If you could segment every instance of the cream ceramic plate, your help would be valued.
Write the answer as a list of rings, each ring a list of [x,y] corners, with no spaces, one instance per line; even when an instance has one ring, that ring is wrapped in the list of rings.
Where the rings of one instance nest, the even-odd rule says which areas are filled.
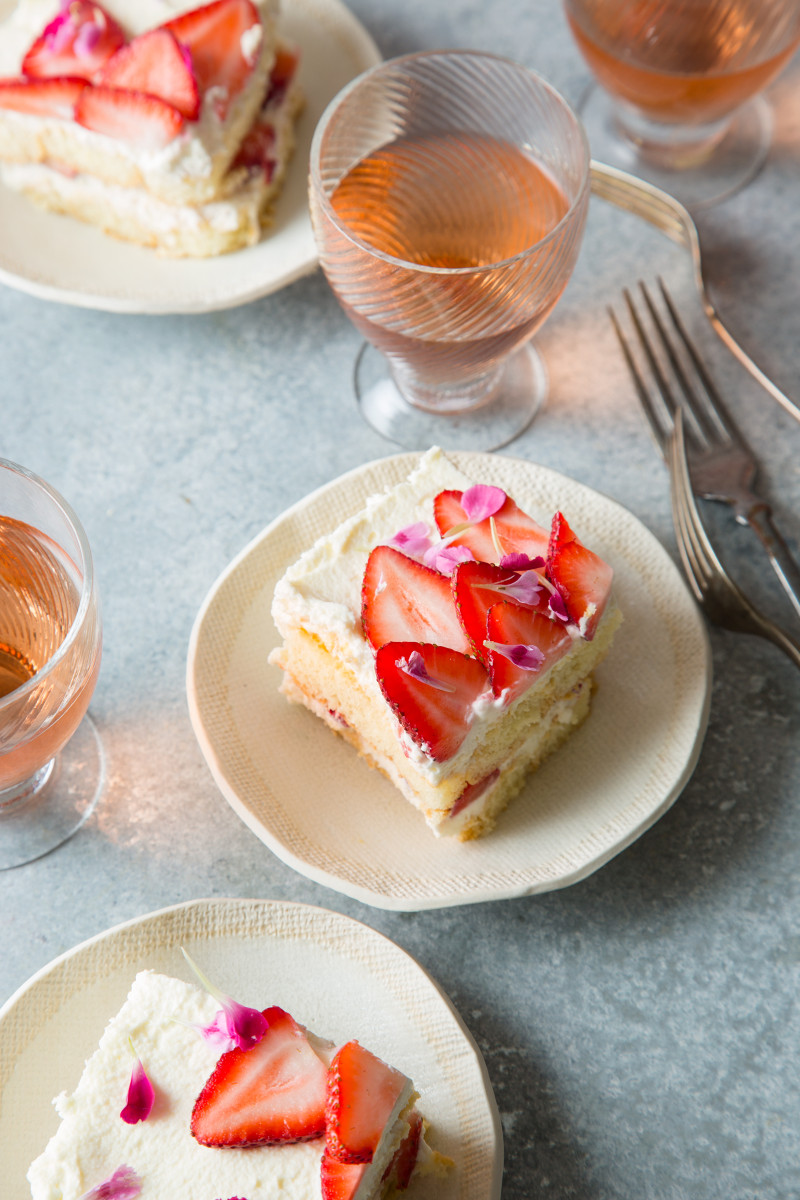
[[[0,1144],[2,1148],[2,1196],[19,1200],[30,1194],[25,1177],[29,1165],[59,1124],[50,1101],[60,1090],[73,1088],[108,1019],[119,1009],[137,970],[150,968],[195,982],[179,951],[183,945],[222,990],[251,1006],[280,1005],[317,1033],[342,1041],[353,1037],[412,1077],[420,1094],[420,1107],[431,1122],[431,1142],[458,1164],[447,1180],[417,1181],[408,1200],[499,1200],[502,1169],[502,1143],[498,1113],[481,1055],[447,1000],[418,964],[386,938],[350,918],[318,908],[270,900],[200,900],[151,914],[111,930],[65,954],[32,978],[0,1011]],[[197,1189],[180,1200],[198,1200],[202,1191]]]
[[[339,0],[283,0],[282,33],[301,48],[300,81],[308,102],[297,129],[297,144],[284,189],[278,201],[272,232],[255,247],[213,259],[193,260],[161,258],[151,251],[107,237],[97,230],[72,219],[39,211],[30,202],[0,185],[0,282],[40,297],[84,307],[130,313],[199,313],[228,308],[259,298],[314,270],[317,260],[307,201],[307,166],[313,129],[330,99],[351,79],[381,59],[372,38]],[[13,0],[0,0],[0,20],[14,8]]]
[[[406,477],[419,456],[407,453],[364,466],[319,490],[278,518],[238,556],[214,586],[195,622],[189,653],[188,694],[193,727],[216,781],[232,807],[273,852],[298,871],[341,892],[380,907],[413,910],[511,897],[558,888],[585,877],[634,840],[672,804],[693,771],[706,726],[710,686],[710,652],[704,624],[674,564],[660,544],[633,515],[611,500],[551,470],[501,456],[454,452],[451,457],[473,480],[500,485],[544,524],[559,507],[580,536],[615,568],[615,591],[626,618],[607,660],[601,665],[591,718],[531,780],[488,838],[466,843],[434,838],[420,814],[379,774],[305,709],[288,704],[278,690],[281,673],[266,660],[279,639],[269,614],[274,583],[302,549],[360,507],[367,496]]]

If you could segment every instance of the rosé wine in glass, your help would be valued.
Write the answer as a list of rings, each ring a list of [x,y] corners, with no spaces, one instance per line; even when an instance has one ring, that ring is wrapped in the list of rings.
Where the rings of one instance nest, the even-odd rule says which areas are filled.
[[[588,92],[580,109],[588,128],[594,157],[635,172],[676,195],[683,203],[710,203],[746,184],[761,164],[769,143],[770,125],[766,103],[753,100],[776,77],[800,44],[800,6],[796,0],[564,0],[565,12],[577,44],[602,91]]]
[[[541,398],[542,368],[528,341],[554,308],[572,272],[582,237],[588,201],[588,151],[580,124],[561,97],[535,74],[507,60],[473,52],[433,52],[392,60],[362,75],[334,99],[317,127],[311,153],[311,211],[322,267],[342,307],[368,342],[359,359],[355,383],[365,417],[389,438],[408,446],[427,446],[433,441],[487,448],[504,444],[529,423]]]
[[[17,465],[0,458],[0,869],[32,860],[61,843],[76,830],[95,805],[101,780],[100,756],[96,735],[85,716],[97,679],[101,654],[101,627],[91,556],[85,534],[72,510],[44,481]]]

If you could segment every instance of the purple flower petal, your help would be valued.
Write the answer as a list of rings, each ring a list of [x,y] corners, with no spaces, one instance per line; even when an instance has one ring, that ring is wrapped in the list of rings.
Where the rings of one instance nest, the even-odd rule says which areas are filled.
[[[50,52],[59,53],[68,48],[76,31],[72,16],[67,6],[44,30],[45,45]]]
[[[550,594],[549,605],[550,610],[557,619],[565,622],[569,622],[569,617],[564,600],[560,593],[556,589]]]
[[[418,522],[400,529],[390,540],[390,544],[412,557],[422,556],[431,547],[430,528],[425,522]]]
[[[217,1012],[213,1022],[207,1026],[196,1025],[192,1026],[208,1043],[224,1051],[235,1048],[238,1042],[230,1035],[226,1012],[222,1009]]]
[[[542,587],[541,578],[535,570],[527,570],[511,581],[495,585],[494,589],[511,599],[523,605],[533,607],[537,605]]]
[[[107,1179],[83,1194],[78,1200],[136,1200],[141,1191],[141,1179],[134,1170],[126,1165],[122,1165]]]
[[[185,950],[181,947],[182,954],[206,990],[221,1004],[224,1011],[224,1023],[230,1038],[239,1049],[248,1050],[257,1044],[263,1037],[268,1027],[268,1022],[259,1010],[244,1006],[219,991],[210,981],[193,961]],[[221,1029],[222,1021],[218,1013],[214,1023]]]
[[[450,575],[459,562],[470,561],[474,560],[474,553],[467,546],[449,546],[442,542],[432,547],[426,554],[424,558],[424,564],[445,575]]]
[[[81,26],[75,38],[73,45],[73,52],[77,58],[87,58],[91,55],[97,44],[101,36],[101,30],[99,26],[92,21],[88,21]]]
[[[515,552],[501,556],[499,566],[519,571],[523,571],[533,569],[539,569],[545,566],[545,560],[540,555],[532,559],[523,553]]]
[[[152,1109],[155,1097],[154,1089],[147,1075],[140,1059],[136,1057],[130,1080],[127,1097],[127,1103],[119,1115],[127,1124],[135,1124],[148,1118]]]
[[[401,657],[397,662],[397,666],[407,674],[419,682],[424,683],[438,690],[449,692],[454,690],[451,686],[433,678],[428,672],[423,658],[419,651],[414,650],[407,659]]]
[[[492,651],[510,660],[515,666],[528,671],[535,671],[540,668],[545,659],[544,653],[536,645],[513,644],[506,645],[486,640],[483,645]]]
[[[461,505],[470,523],[477,523],[498,512],[505,502],[506,494],[502,489],[488,485],[476,484],[464,491],[461,500]]]

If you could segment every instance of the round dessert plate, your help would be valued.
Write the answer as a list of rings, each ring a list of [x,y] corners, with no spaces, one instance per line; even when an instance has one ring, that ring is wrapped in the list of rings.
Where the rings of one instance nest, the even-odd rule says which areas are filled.
[[[704,623],[674,563],[653,535],[621,505],[549,469],[511,458],[455,451],[448,456],[473,480],[501,486],[530,514],[548,526],[554,510],[561,509],[585,542],[615,568],[615,592],[625,618],[608,656],[597,672],[598,687],[589,719],[529,781],[487,838],[468,842],[435,837],[418,811],[318,719],[280,694],[281,671],[267,663],[268,653],[281,642],[269,613],[275,583],[302,550],[360,508],[368,496],[404,479],[419,460],[417,454],[402,454],[361,467],[312,494],[276,520],[239,555],[213,587],[196,620],[189,649],[188,698],[195,733],[218,786],[235,811],[278,857],[311,879],[378,907],[408,911],[513,897],[563,887],[588,875],[633,841],[668,809],[684,787],[696,763],[707,723],[710,689],[710,649]]]
[[[445,996],[420,966],[395,944],[368,927],[338,913],[299,904],[259,900],[217,899],[195,901],[156,912],[112,929],[66,953],[36,974],[0,1010],[0,1143],[3,1147],[3,1196],[27,1197],[26,1171],[59,1125],[50,1100],[62,1090],[74,1090],[86,1059],[93,1051],[109,1019],[119,1010],[138,970],[151,969],[197,983],[179,951],[182,945],[220,989],[245,1004],[261,1008],[277,1003],[317,1034],[342,1042],[354,1038],[415,1080],[421,1112],[430,1120],[430,1145],[455,1161],[446,1178],[418,1178],[408,1196],[414,1200],[500,1200],[502,1167],[502,1139],[498,1112],[481,1054]]]
[[[78,306],[125,313],[198,313],[230,308],[266,295],[315,270],[317,258],[307,201],[307,166],[313,129],[328,102],[350,80],[382,59],[370,35],[339,0],[283,0],[280,33],[301,48],[300,80],[307,104],[297,126],[297,142],[284,187],[276,206],[274,223],[258,246],[210,259],[171,259],[158,256],[154,251],[119,241],[74,219],[38,210],[28,199],[0,185],[0,282],[42,298]],[[15,7],[14,0],[0,0],[0,21]]]

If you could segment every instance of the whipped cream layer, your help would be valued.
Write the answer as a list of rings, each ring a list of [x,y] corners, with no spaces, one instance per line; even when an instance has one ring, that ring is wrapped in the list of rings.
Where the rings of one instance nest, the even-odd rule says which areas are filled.
[[[193,1105],[220,1056],[220,1050],[208,1044],[191,1025],[210,1025],[219,1007],[209,995],[181,981],[145,970],[137,975],[122,1009],[109,1023],[73,1094],[61,1093],[53,1103],[63,1121],[41,1156],[29,1167],[32,1200],[77,1200],[124,1164],[135,1170],[141,1179],[140,1200],[224,1200],[236,1196],[254,1200],[320,1200],[320,1164],[324,1140],[261,1148],[219,1149],[200,1146],[189,1133]],[[135,1125],[127,1125],[118,1115],[125,1103],[133,1062],[130,1037],[155,1089],[156,1099],[150,1118]]]
[[[216,88],[209,89],[203,98],[198,121],[188,122],[178,136],[159,149],[146,149],[85,129],[75,122],[35,116],[3,108],[2,118],[34,137],[68,127],[71,138],[101,154],[120,155],[134,163],[149,186],[156,184],[160,177],[173,176],[182,180],[205,180],[213,174],[215,160],[227,149],[230,129],[240,125],[240,115],[255,90],[262,95],[275,55],[278,0],[252,0],[261,18],[261,26],[245,32],[242,39],[244,56],[254,61],[253,71],[245,87],[234,99],[224,120],[218,116]],[[19,77],[24,54],[59,10],[59,0],[21,0],[5,22],[0,23],[0,77]],[[198,0],[110,0],[102,6],[131,37],[163,24],[179,14],[200,7]]]

